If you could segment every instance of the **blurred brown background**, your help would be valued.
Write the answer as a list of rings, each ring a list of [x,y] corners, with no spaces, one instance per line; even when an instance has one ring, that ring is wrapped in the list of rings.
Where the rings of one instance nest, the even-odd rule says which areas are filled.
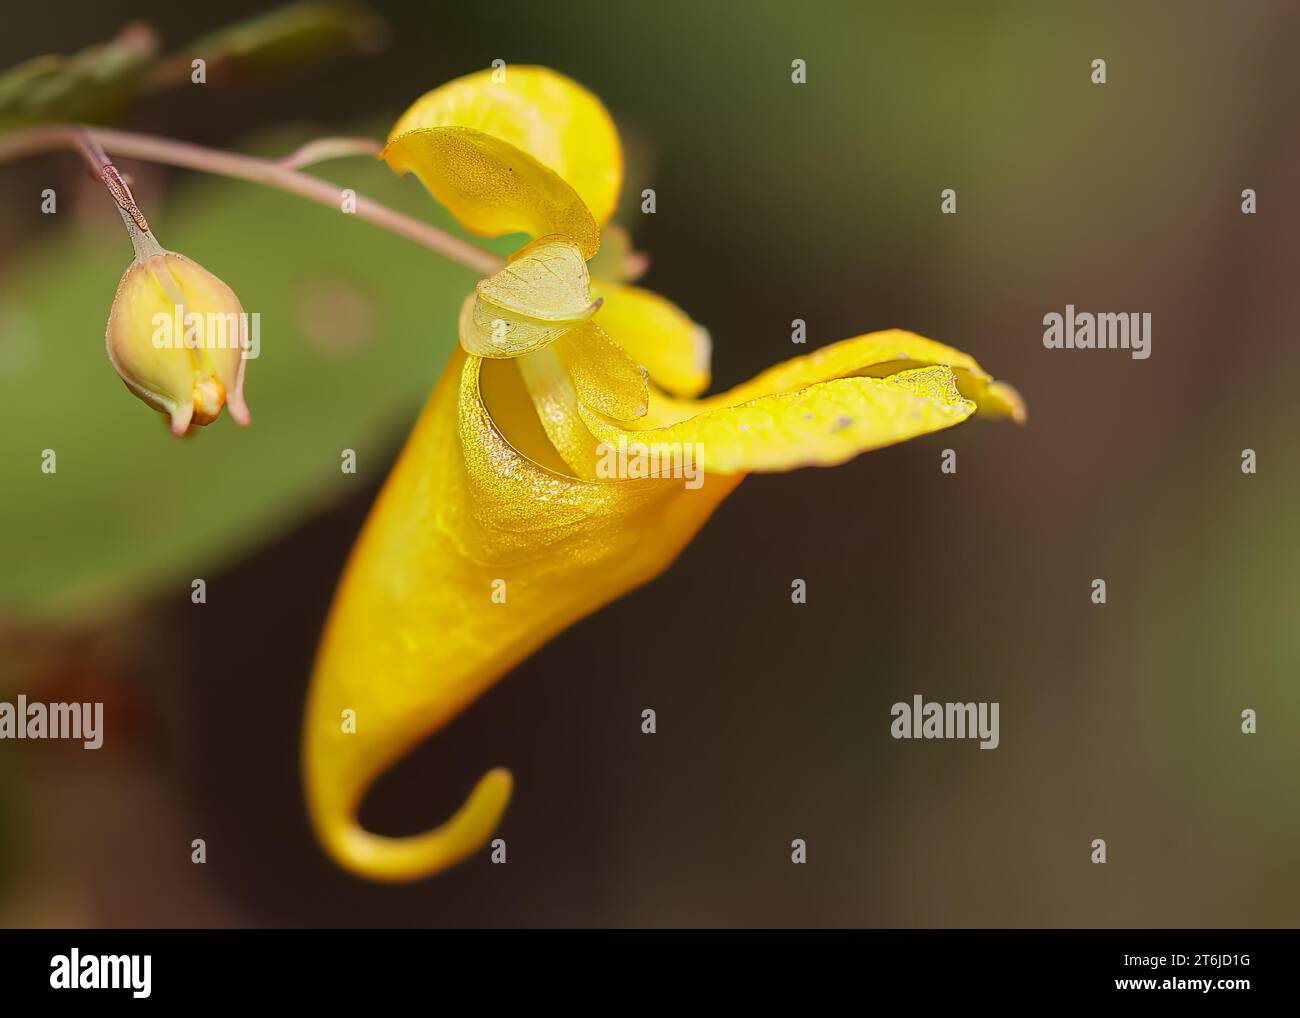
[[[358,479],[337,477],[337,441],[312,436],[328,409],[278,419],[250,371],[254,428],[237,435],[226,420],[188,445],[229,443],[233,465],[255,457],[260,424],[296,456],[330,458],[300,499],[257,513],[221,558],[166,552],[167,581],[28,617],[17,580],[3,609],[4,697],[106,700],[106,748],[0,743],[0,923],[7,925],[665,925],[930,926],[1295,925],[1300,916],[1296,582],[1300,542],[1292,522],[1300,481],[1292,392],[1296,355],[1298,10],[1292,3],[582,4],[375,4],[389,25],[388,46],[254,91],[182,89],[144,102],[124,124],[203,143],[233,147],[288,124],[334,134],[382,126],[422,91],[498,59],[552,65],[596,91],[620,121],[631,156],[629,189],[656,188],[658,214],[623,218],[653,262],[645,281],[711,328],[716,388],[791,356],[790,319],[806,318],[811,345],[901,325],[968,351],[1027,397],[1028,426],[972,423],[835,468],[747,479],[665,577],[563,634],[380,783],[362,815],[377,830],[415,833],[445,818],[489,765],[516,772],[504,868],[478,857],[417,886],[373,887],[335,870],[311,840],[296,768],[300,714],[316,637],[343,559],[419,402],[406,390],[371,427],[376,454]],[[102,196],[86,194],[84,218],[52,224],[24,205],[0,213],[0,266],[10,319],[113,389],[99,340],[115,280],[129,256],[120,235],[100,234]],[[105,40],[132,19],[152,22],[170,48],[260,7],[137,2],[47,3],[20,16],[10,0],[0,66]],[[170,170],[145,179],[159,238],[216,269],[239,293],[277,290],[277,262],[257,262],[258,234],[220,254],[220,190]],[[354,319],[376,347],[409,344],[428,389],[452,341],[451,296],[434,310],[413,280]],[[891,740],[889,707],[913,696],[1001,702],[1001,746]],[[1081,310],[1152,313],[1153,355],[1043,349],[1041,317],[1070,303]],[[12,347],[0,391],[16,456],[0,464],[13,493],[59,403],[13,403],[34,385]],[[150,545],[148,539],[51,521],[16,495],[5,519],[4,560],[44,540]],[[367,269],[309,252],[330,213],[272,194],[308,232],[292,237],[330,293]],[[111,391],[120,469],[160,435],[126,392]],[[62,154],[0,169],[8,194],[78,178],[75,160]],[[85,282],[59,283],[57,260],[31,267],[53,243],[111,249]],[[26,300],[41,285],[60,286],[77,334],[47,332]],[[392,273],[446,272],[418,248],[392,241]],[[388,334],[387,305],[404,301],[424,331]],[[215,483],[214,515],[227,490],[253,483],[234,467]],[[208,605],[190,605],[188,576],[208,576]],[[365,376],[360,398],[389,400],[383,376]],[[170,215],[208,202],[212,229]],[[142,514],[166,479],[138,477]],[[808,865],[790,865],[793,837],[808,840]],[[793,577],[809,581],[806,607],[788,600]],[[642,708],[657,709],[659,734],[639,733]],[[944,187],[957,189],[958,215],[938,213]],[[791,59],[807,60],[808,85],[790,85]],[[1109,604],[1090,604],[1092,578],[1107,579]],[[940,474],[940,450],[957,449],[958,474]],[[1259,712],[1258,735],[1239,733],[1245,707]],[[1242,189],[1258,191],[1258,215],[1240,213]],[[1107,840],[1108,864],[1089,863],[1092,839]],[[189,863],[194,837],[207,839],[207,865]],[[1108,84],[1088,80],[1095,57],[1108,60]],[[410,209],[438,214],[409,181]],[[1240,472],[1245,447],[1258,451],[1258,475]]]

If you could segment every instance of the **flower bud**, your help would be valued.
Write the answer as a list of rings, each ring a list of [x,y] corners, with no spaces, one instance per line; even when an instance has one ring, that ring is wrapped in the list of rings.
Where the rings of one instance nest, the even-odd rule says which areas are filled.
[[[247,320],[237,297],[223,281],[187,257],[160,248],[148,233],[146,244],[137,243],[137,256],[120,280],[107,324],[106,343],[109,359],[130,390],[149,405],[169,416],[172,433],[181,437],[193,426],[214,422],[225,404],[238,425],[249,425],[250,415],[242,393],[248,345]]]

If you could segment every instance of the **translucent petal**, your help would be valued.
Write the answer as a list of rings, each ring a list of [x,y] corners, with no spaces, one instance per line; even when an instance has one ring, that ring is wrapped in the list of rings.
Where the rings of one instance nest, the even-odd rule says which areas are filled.
[[[459,320],[458,331],[461,346],[467,353],[486,358],[500,359],[518,357],[546,347],[570,328],[569,324],[542,323],[513,316],[487,303],[475,293],[469,295],[463,304]]]
[[[518,251],[501,271],[477,284],[477,292],[484,301],[515,316],[542,322],[575,324],[594,315],[599,305],[591,299],[587,266],[577,245],[563,238],[547,237],[532,242]]]

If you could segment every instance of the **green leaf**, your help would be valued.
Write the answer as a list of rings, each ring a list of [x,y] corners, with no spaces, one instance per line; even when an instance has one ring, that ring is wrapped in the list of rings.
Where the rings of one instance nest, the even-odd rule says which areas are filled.
[[[51,237],[33,241],[31,253],[0,283],[0,485],[0,610],[46,618],[189,582],[272,539],[307,513],[380,481],[388,456],[412,421],[456,341],[457,308],[476,280],[469,271],[366,222],[279,191],[211,179],[187,179],[150,218],[161,244],[198,260],[235,290],[247,312],[260,314],[261,356],[249,362],[246,390],[254,424],[242,430],[226,415],[188,440],[174,439],[160,416],[129,393],[107,360],[102,336],[115,287],[132,254],[123,231],[95,233],[50,216]],[[445,223],[445,216],[414,181],[401,181],[379,162],[350,160],[329,165],[325,175],[343,185],[415,215]],[[341,472],[342,452],[356,450],[356,475]],[[55,450],[56,473],[41,473],[42,453]]]
[[[344,53],[377,51],[386,42],[388,31],[383,20],[356,4],[344,2],[306,2],[288,5],[209,34],[188,44],[161,65],[153,78],[159,83],[189,80],[192,59],[204,58],[209,82],[225,85],[251,85],[283,84],[286,72],[303,70],[323,64]]]
[[[135,24],[127,27],[113,41],[90,47],[71,57],[49,55],[33,58],[0,74],[0,128],[6,129],[50,120],[68,120],[101,122],[115,117],[133,93],[147,68],[153,63],[157,50],[157,36],[145,25]]]

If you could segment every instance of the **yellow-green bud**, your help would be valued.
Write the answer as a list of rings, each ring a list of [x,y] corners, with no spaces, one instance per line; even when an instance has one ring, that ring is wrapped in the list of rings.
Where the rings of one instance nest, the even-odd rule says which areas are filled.
[[[107,326],[106,343],[109,359],[130,390],[151,406],[169,416],[172,433],[181,437],[195,425],[205,425],[215,420],[225,404],[238,424],[250,424],[250,415],[242,393],[249,342],[247,320],[237,297],[225,283],[188,257],[161,249],[148,233],[137,239],[137,256],[119,282]]]

